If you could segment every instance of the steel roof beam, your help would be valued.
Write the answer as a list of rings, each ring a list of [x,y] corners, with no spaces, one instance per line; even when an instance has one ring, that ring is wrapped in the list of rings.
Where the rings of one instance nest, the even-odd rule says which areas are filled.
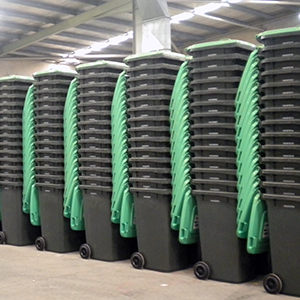
[[[81,48],[88,47],[89,45],[82,43],[77,43],[64,41],[51,39],[45,39],[39,42],[42,43],[46,44],[62,46],[72,48]],[[80,39],[77,39],[78,42],[80,42]]]
[[[17,12],[12,10],[6,9],[4,10],[0,10],[0,15],[4,17],[8,17],[7,16],[11,17],[24,19],[34,21],[41,23],[51,24],[55,24],[57,20],[52,18],[42,16],[34,14],[27,13],[23,11],[21,12]]]
[[[231,18],[227,17],[214,13],[208,13],[201,15],[201,16],[213,19],[218,21],[222,21],[223,22],[241,27],[250,29],[255,30],[263,31],[263,29],[261,28],[256,27],[244,22],[236,20],[236,19]]]
[[[2,27],[5,27],[19,30],[23,32],[25,31],[28,32],[36,32],[38,31],[37,27],[15,23],[7,21],[3,22],[1,24]]]
[[[123,58],[131,54],[131,53],[104,53],[102,54],[86,55],[82,57],[79,56],[78,58],[81,59],[91,59],[93,60],[98,59],[102,59],[119,58]]]
[[[101,21],[111,23],[116,25],[120,25],[128,27],[132,27],[133,25],[132,21],[121,20],[116,18],[110,17],[105,17],[101,19]]]
[[[226,30],[217,28],[210,26],[199,24],[189,21],[187,21],[185,20],[182,24],[183,26],[187,26],[192,28],[199,29],[220,34],[224,34],[228,32]],[[172,3],[168,3],[168,6],[182,11],[192,11],[192,9],[190,8],[185,6]]]
[[[40,57],[41,59],[46,56],[40,54],[33,51],[29,51],[21,50],[23,51],[18,51],[14,52],[14,54],[6,56],[6,57],[1,58],[1,62],[3,60],[10,59],[16,56],[21,56],[25,59],[30,60],[32,56],[33,57]],[[63,57],[62,56],[57,54],[51,54],[52,58],[54,57],[59,58]],[[49,58],[48,55],[47,57]]]
[[[106,48],[99,52],[93,52],[83,55],[85,56],[76,55],[75,58],[89,56],[93,56],[107,54],[124,54],[128,55],[132,54],[132,50],[131,48],[127,50],[128,49],[119,49],[121,48],[115,49],[108,49]]]
[[[213,27],[200,24],[188,21],[184,21],[182,24],[182,26],[187,26],[191,28],[194,28],[198,30],[201,29],[207,31],[216,33],[221,34],[225,34],[227,32],[226,30]]]
[[[72,39],[79,40],[83,40],[93,42],[98,42],[102,40],[99,37],[87,35],[80,34],[68,32],[62,32],[57,35],[58,36],[60,36]]]
[[[199,41],[203,39],[203,36],[193,34],[179,31],[177,30],[172,29],[172,37],[174,37],[178,38],[179,41],[182,36],[185,40],[185,38],[188,38],[192,40],[199,40]]]
[[[77,2],[86,4],[96,6],[98,6],[105,3],[105,1],[97,0],[72,0],[73,2]]]
[[[0,31],[0,37],[3,37],[9,40],[15,39],[19,39],[20,37],[20,35],[16,34],[11,34],[6,32]]]
[[[35,45],[33,46],[29,46],[24,49],[24,50],[29,51],[35,53],[42,53],[46,54],[51,53],[63,55],[64,54],[67,52],[68,52],[68,50],[59,48],[49,48],[45,46]]]
[[[244,12],[248,14],[254,15],[254,16],[263,18],[264,19],[269,19],[267,20],[274,19],[272,18],[274,17],[269,14],[244,6],[237,4],[229,3],[230,7],[235,10],[240,12]]]
[[[18,60],[47,60],[56,60],[57,62],[61,61],[65,61],[65,59],[60,56],[56,55],[52,55],[44,56],[46,55],[33,54],[29,52],[18,51],[14,53],[14,56],[9,56],[1,59],[1,61]],[[118,54],[105,54],[87,55],[80,57],[78,57],[79,61],[81,59],[87,60],[92,59],[92,60],[103,59],[108,59],[119,58],[121,59],[129,55],[127,54],[129,53],[120,53]]]
[[[77,15],[78,13],[79,12],[71,8],[67,8],[56,5],[49,5],[51,4],[42,3],[38,1],[26,0],[27,1],[21,0],[9,0],[9,3],[12,3],[25,6],[26,7],[33,7],[35,8],[49,11],[67,15]]]
[[[29,36],[27,36],[13,43],[6,45],[2,48],[0,53],[0,57],[8,53],[10,53],[44,39],[48,37],[59,33],[65,30],[70,28],[75,27],[88,21],[95,18],[104,17],[132,10],[132,5],[131,0],[112,0],[108,2],[95,8],[85,12],[49,27]]]
[[[180,11],[191,11],[192,9],[190,7],[184,6],[180,4],[170,3],[169,1],[168,6],[168,7],[179,10]]]
[[[291,11],[295,12],[300,13],[300,8],[296,6],[286,5],[287,6],[282,5],[278,5],[281,7],[290,11]]]
[[[275,1],[269,0],[244,0],[245,3],[250,3],[261,4],[282,5],[291,5],[300,6],[300,2],[298,1],[285,1],[279,0]]]
[[[97,32],[99,35],[101,32],[101,30],[105,29],[105,34],[112,35],[114,35],[112,36],[122,34],[125,32],[123,31],[119,31],[108,29],[105,28],[92,25],[84,24],[80,24],[82,25],[77,26],[77,28],[88,31],[93,32]]]
[[[250,3],[263,4],[267,4],[286,5],[296,5],[300,6],[300,2],[290,1],[274,0],[276,1],[270,0],[243,0],[244,3]],[[184,0],[185,3],[189,3],[196,4],[194,3],[200,4],[202,5],[211,3],[211,1],[203,0]],[[184,1],[182,0],[170,0],[174,3],[181,3]],[[218,2],[220,2],[219,0]]]
[[[101,52],[107,49],[109,50],[110,49],[117,49],[122,48],[123,51],[123,47],[125,49],[130,49],[131,52],[132,50],[132,41],[131,39],[126,41],[119,43],[121,44],[115,45],[111,45],[99,51]]]
[[[53,12],[56,12],[67,15],[71,15],[75,16],[82,12],[81,11],[77,11],[73,9],[61,7],[61,6],[45,4],[45,3],[36,2],[29,0],[24,1],[20,0],[10,0],[10,3],[14,3],[19,5],[23,5],[26,7],[33,7]],[[108,18],[103,18],[102,22],[103,21],[116,24],[117,20],[119,19],[112,18],[106,17]],[[127,26],[132,26],[131,22],[124,21],[120,21],[122,22],[117,24],[119,24]],[[82,1],[83,4],[86,1]],[[51,23],[54,24],[54,21]],[[97,5],[99,4],[94,4]],[[26,18],[27,20],[27,15]]]

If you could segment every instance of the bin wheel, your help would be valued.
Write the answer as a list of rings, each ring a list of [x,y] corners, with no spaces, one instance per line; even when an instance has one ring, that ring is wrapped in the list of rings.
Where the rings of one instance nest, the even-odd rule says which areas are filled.
[[[210,276],[210,268],[207,263],[203,262],[204,261],[200,261],[195,264],[193,269],[194,271],[195,276],[199,279],[204,280],[208,279]]]
[[[263,285],[266,291],[267,292],[271,294],[277,294],[281,292],[283,286],[282,281],[278,275],[271,273],[273,274],[268,274],[263,280]]]
[[[42,237],[38,237],[35,241],[35,245],[37,250],[41,251],[45,250],[46,246],[46,242],[44,238]]]
[[[92,258],[91,257],[91,248],[88,244],[84,243],[86,244],[82,244],[79,249],[79,253],[81,257],[81,258],[86,259]]]
[[[131,261],[132,266],[137,269],[143,269],[145,264],[145,260],[143,255],[139,252],[134,252],[136,253],[133,253],[130,259]]]
[[[6,242],[6,236],[4,232],[2,231],[0,231],[0,244],[5,244]]]

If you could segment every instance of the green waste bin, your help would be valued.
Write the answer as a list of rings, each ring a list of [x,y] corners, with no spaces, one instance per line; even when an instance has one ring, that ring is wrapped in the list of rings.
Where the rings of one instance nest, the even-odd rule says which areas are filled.
[[[265,83],[261,86],[264,93],[262,100],[264,107],[261,112],[263,119],[261,123],[264,155],[262,159],[262,195],[267,204],[269,225],[270,250],[272,265],[272,272],[263,279],[263,286],[268,293],[275,294],[280,293],[300,297],[300,275],[298,266],[300,261],[298,236],[300,231],[299,222],[300,211],[299,182],[299,127],[295,124],[299,124],[299,93],[298,89],[299,75],[299,50],[300,32],[299,27],[294,27],[267,31],[257,35],[257,40],[265,45],[262,52],[262,78]]]
[[[96,62],[79,65],[77,68],[79,74],[78,79],[78,107],[80,111],[78,115],[80,120],[78,124],[79,128],[80,145],[79,152],[80,173],[79,177],[82,194],[84,216],[84,220],[86,235],[86,243],[81,245],[79,252],[82,258],[86,259],[89,258],[107,261],[112,261],[128,259],[132,253],[136,250],[136,239],[121,236],[119,222],[111,222],[111,216],[112,202],[114,203],[114,197],[112,189],[113,180],[112,173],[113,171],[112,164],[115,163],[112,158],[115,154],[112,149],[112,127],[119,124],[120,119],[118,119],[112,124],[112,108],[115,89],[118,90],[116,85],[121,72],[126,68],[126,64],[101,60]],[[116,167],[121,169],[122,165],[122,161],[118,160]],[[122,108],[117,106],[116,111]]]
[[[22,76],[9,76],[0,78],[0,86],[1,104],[0,111],[2,116],[0,124],[1,130],[1,147],[0,169],[1,201],[0,199],[2,227],[0,234],[0,243],[5,243],[18,246],[34,244],[35,239],[40,233],[40,228],[35,227],[30,224],[30,220],[28,215],[22,211],[23,168],[27,165],[22,160],[23,151],[22,146],[22,115],[25,109],[25,104],[28,94],[30,94],[32,89],[33,78]]]
[[[194,271],[197,278],[202,279],[212,278],[211,279],[235,283],[251,280],[257,275],[261,259],[260,255],[252,255],[247,252],[247,240],[237,237],[236,233],[237,229],[238,185],[237,177],[231,175],[237,174],[236,138],[234,113],[235,109],[235,98],[238,93],[240,81],[245,73],[245,66],[249,60],[249,56],[255,49],[254,45],[240,41],[227,39],[219,41],[194,45],[187,48],[188,53],[194,56],[190,62],[192,78],[190,85],[193,90],[190,94],[192,111],[190,118],[192,122],[191,131],[192,170],[193,178],[192,182],[193,192],[197,202],[200,241],[202,260],[195,264]],[[205,118],[200,116],[209,116],[208,112],[203,113],[203,106],[207,105],[207,101],[215,104],[210,116]],[[227,109],[230,104],[232,109]],[[226,100],[227,105],[223,106]]]
[[[195,253],[198,249],[197,244],[184,245],[179,242],[178,231],[171,228],[172,188],[170,113],[170,106],[174,84],[181,65],[186,60],[185,56],[167,51],[157,51],[149,53],[138,54],[127,57],[125,61],[129,67],[128,109],[129,143],[130,165],[129,169],[130,177],[130,191],[133,195],[138,247],[138,251],[131,256],[132,267],[139,269],[143,268],[165,272],[169,272],[189,267],[195,260]]]
[[[36,139],[35,143],[36,165],[35,169],[36,173],[36,184],[32,191],[32,198],[35,202],[36,213],[39,213],[41,229],[41,236],[37,238],[35,243],[38,250],[44,250],[62,253],[78,250],[80,246],[85,240],[85,232],[72,230],[70,226],[70,220],[64,216],[64,110],[66,103],[66,99],[71,81],[77,76],[77,72],[63,72],[59,70],[48,70],[34,74],[36,91],[35,106],[35,135]]]

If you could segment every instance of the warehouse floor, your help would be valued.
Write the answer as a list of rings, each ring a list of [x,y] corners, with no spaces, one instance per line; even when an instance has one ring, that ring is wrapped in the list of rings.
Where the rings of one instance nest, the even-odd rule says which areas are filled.
[[[170,299],[193,300],[197,299],[206,300],[258,300],[281,299],[293,299],[293,297],[281,295],[269,295],[263,289],[261,279],[242,284],[230,284],[211,280],[201,281],[195,278],[191,269],[169,273],[163,273],[146,270],[137,270],[131,267],[129,260],[116,262],[106,262],[94,260],[84,260],[80,258],[77,252],[65,254],[37,251],[34,246],[26,246],[20,247],[5,245],[0,245],[0,299],[7,300],[41,300],[68,300],[72,299],[77,300],[87,299],[91,300],[112,299],[120,300],[127,299],[136,299],[141,300],[146,299],[163,300]]]

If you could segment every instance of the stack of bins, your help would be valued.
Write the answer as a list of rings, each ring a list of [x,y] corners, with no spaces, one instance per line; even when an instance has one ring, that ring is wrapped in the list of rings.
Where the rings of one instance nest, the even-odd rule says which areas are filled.
[[[178,242],[178,233],[170,228],[171,198],[172,200],[171,175],[170,136],[169,108],[173,86],[180,66],[185,59],[185,56],[165,51],[158,51],[150,53],[129,56],[124,60],[129,66],[128,72],[129,76],[128,83],[129,87],[128,112],[129,139],[130,169],[130,190],[133,194],[134,201],[138,247],[139,252],[132,254],[131,261],[133,267],[138,268],[143,267],[154,270],[167,272],[187,267],[189,262],[189,247]]]
[[[194,267],[194,273],[200,279],[210,278],[223,281],[237,283],[252,279],[255,275],[255,257],[248,254],[246,248],[246,239],[240,239],[236,236],[237,224],[237,195],[235,125],[235,99],[238,89],[239,83],[250,53],[255,49],[255,45],[235,40],[224,40],[190,46],[187,50],[193,57],[190,62],[191,69],[191,102],[190,106],[191,112],[191,133],[192,177],[193,193],[197,199],[201,253],[203,261],[198,262]]]
[[[84,240],[84,232],[78,232],[71,230],[68,220],[63,214],[64,170],[64,144],[63,117],[64,107],[68,89],[71,81],[76,76],[76,72],[64,72],[56,70],[34,73],[36,91],[35,108],[36,154],[36,175],[39,198],[39,207],[42,236],[36,239],[36,246],[38,250],[47,250],[60,253],[73,251],[78,249],[80,245]]]
[[[79,141],[80,185],[83,195],[83,203],[86,237],[87,244],[80,245],[80,254],[82,258],[90,258],[109,261],[125,259],[129,258],[135,248],[135,243],[134,239],[128,239],[121,237],[119,230],[119,225],[111,222],[112,174],[111,123],[111,109],[113,96],[115,87],[118,77],[122,70],[126,67],[125,64],[105,61],[100,61],[93,63],[89,63],[78,66],[77,70],[79,74],[78,80],[79,102],[78,106],[79,110]]]
[[[265,201],[262,200],[260,189],[261,180],[260,179],[260,155],[261,149],[259,141],[260,137],[260,120],[259,116],[260,110],[260,47],[251,53],[247,63],[242,77],[240,83],[236,99],[236,110],[235,114],[236,118],[237,168],[238,185],[237,234],[238,237],[247,239],[247,251],[252,254],[266,253],[269,249],[267,209]]]
[[[2,222],[1,243],[6,243],[14,245],[22,245],[33,244],[35,239],[39,233],[37,228],[31,226],[28,215],[22,212],[22,197],[23,175],[22,152],[22,114],[27,91],[34,79],[30,77],[14,76],[0,78],[0,112],[1,116],[0,131],[0,174],[1,196],[1,210]]]
[[[265,83],[262,86],[263,97],[262,102],[263,108],[261,112],[262,118],[263,166],[263,186],[264,190],[263,199],[267,201],[269,222],[272,269],[273,273],[264,278],[264,287],[268,293],[282,293],[296,296],[300,296],[300,271],[298,266],[300,261],[299,245],[300,221],[300,141],[299,137],[300,131],[300,80],[299,76],[300,70],[300,31],[298,27],[293,28],[263,32],[256,38],[265,45],[262,54],[262,78]]]

